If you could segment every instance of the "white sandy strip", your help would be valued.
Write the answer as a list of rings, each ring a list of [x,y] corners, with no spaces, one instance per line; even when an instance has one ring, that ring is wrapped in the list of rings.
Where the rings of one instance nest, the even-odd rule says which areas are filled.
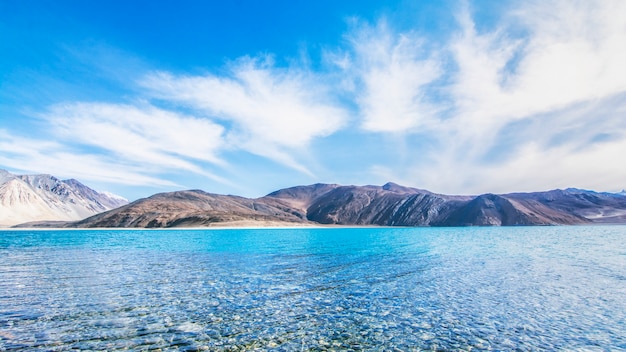
[[[400,226],[357,225],[318,224],[312,224],[304,223],[300,224],[273,222],[253,222],[244,221],[240,222],[233,222],[221,223],[217,226],[197,227],[180,227],[160,228],[120,227],[75,228],[56,228],[52,227],[44,228],[39,227],[31,228],[20,228],[0,227],[0,231],[83,231],[87,230],[92,231],[131,230],[145,230],[168,231],[177,230],[175,231],[188,230],[194,231],[201,230],[243,230],[266,229],[282,229],[286,230],[293,229],[309,229],[358,228],[392,228],[397,229],[406,227]]]

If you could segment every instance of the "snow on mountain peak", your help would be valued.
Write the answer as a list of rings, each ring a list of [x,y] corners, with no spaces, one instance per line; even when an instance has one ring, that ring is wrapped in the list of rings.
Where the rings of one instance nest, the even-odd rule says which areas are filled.
[[[97,192],[76,180],[69,180],[63,181],[51,175],[44,174],[36,175],[14,175],[4,170],[0,170],[0,227],[16,225],[20,223],[35,221],[70,221],[79,220],[120,206],[128,203],[128,201],[119,196],[115,197]]]
[[[99,191],[99,193],[108,197],[112,199],[119,200],[123,201],[127,203],[129,202],[129,200],[123,197],[113,193],[106,191]]]
[[[4,184],[6,182],[15,178],[16,176],[13,174],[4,169],[0,169],[0,185]]]

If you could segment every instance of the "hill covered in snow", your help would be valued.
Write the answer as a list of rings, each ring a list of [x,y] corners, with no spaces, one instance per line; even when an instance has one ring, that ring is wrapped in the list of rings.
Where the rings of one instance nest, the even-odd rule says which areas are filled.
[[[76,221],[127,204],[127,200],[121,197],[104,192],[98,192],[73,179],[61,180],[53,176],[45,174],[39,175],[15,175],[4,170],[0,170],[0,227],[7,227],[27,222],[40,221]]]

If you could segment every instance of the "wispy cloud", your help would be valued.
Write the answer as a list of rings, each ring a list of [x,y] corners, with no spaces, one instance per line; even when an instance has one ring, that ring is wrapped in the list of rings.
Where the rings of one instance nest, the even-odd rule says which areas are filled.
[[[455,12],[458,26],[444,36],[430,37],[428,33],[395,29],[393,19],[381,19],[371,24],[355,19],[341,46],[326,49],[321,65],[309,62],[310,58],[287,60],[289,65],[275,65],[271,56],[243,57],[203,74],[185,74],[149,69],[140,70],[126,81],[126,75],[108,71],[119,55],[114,55],[98,64],[98,71],[128,85],[123,91],[131,96],[115,102],[87,102],[83,99],[48,106],[37,116],[48,129],[42,134],[51,143],[0,131],[0,165],[16,165],[25,170],[41,170],[62,175],[69,169],[78,177],[130,184],[175,185],[164,174],[182,172],[203,176],[228,185],[229,172],[244,172],[233,155],[253,154],[270,161],[268,169],[280,164],[297,171],[308,181],[320,170],[333,182],[343,182],[332,177],[339,174],[368,183],[391,180],[444,193],[500,192],[572,186],[603,190],[623,188],[626,171],[617,161],[626,150],[626,27],[626,2],[620,0],[554,1],[515,2],[487,24],[475,22],[482,3],[459,2]],[[380,148],[362,146],[367,141],[381,143]],[[331,164],[346,170],[323,170]],[[342,154],[341,163],[331,159]]]
[[[223,127],[206,119],[191,117],[169,111],[162,110],[146,104],[142,104],[138,106],[119,104],[89,103],[55,104],[42,116],[51,127],[56,135],[75,144],[81,144],[92,147],[96,147],[128,161],[182,169],[196,172],[200,170],[188,160],[204,161],[216,164],[224,164],[216,155],[223,144]]]
[[[605,97],[626,90],[626,68],[620,63],[626,60],[626,50],[621,43],[626,39],[625,20],[618,14],[625,9],[624,3],[619,1],[601,1],[581,2],[558,1],[550,2],[525,3],[523,8],[512,11],[498,28],[485,33],[478,33],[466,7],[459,16],[463,31],[457,40],[451,43],[450,48],[459,67],[451,92],[457,105],[459,121],[471,126],[477,119],[499,127],[504,122],[529,116],[533,114],[559,109],[578,102]]]
[[[271,58],[256,59],[244,58],[232,64],[228,75],[220,76],[209,74],[202,76],[176,76],[170,73],[160,72],[148,76],[141,83],[155,97],[171,102],[175,102],[230,125],[225,136],[231,148],[242,149],[269,158],[306,173],[310,173],[306,167],[293,158],[293,153],[301,152],[314,138],[330,135],[344,126],[347,120],[347,113],[337,102],[333,96],[331,88],[322,78],[304,70],[274,67]]]
[[[107,180],[114,183],[171,186],[175,183],[147,175],[177,174],[188,172],[206,177],[229,186],[231,181],[220,175],[232,168],[222,157],[223,153],[244,151],[267,158],[310,176],[314,174],[300,160],[312,157],[307,148],[314,139],[332,134],[345,125],[348,119],[347,111],[338,104],[324,78],[303,69],[289,68],[275,68],[270,58],[253,59],[245,58],[230,65],[230,71],[225,75],[179,76],[163,72],[152,73],[141,79],[140,99],[127,103],[81,102],[60,103],[51,106],[37,116],[46,128],[46,138],[57,142],[43,143],[14,136],[5,139],[0,148],[7,156],[0,163],[7,165],[18,165],[15,160],[28,159],[28,164],[21,163],[21,170],[53,172],[61,176],[70,172],[94,180]],[[221,171],[209,173],[207,166]],[[154,103],[164,105],[169,108],[157,108]],[[55,162],[44,161],[46,155]]]
[[[388,26],[386,20],[380,20],[376,26],[370,26],[366,24],[357,24],[351,34],[347,36],[350,47],[348,51],[339,56],[342,60],[336,62],[353,80],[353,88],[361,119],[360,128],[370,132],[415,132],[425,128],[432,129],[438,123],[437,112],[438,108],[432,102],[428,85],[442,75],[442,69],[436,53],[427,51],[423,46],[423,41],[415,33],[394,33]]]
[[[180,186],[175,182],[153,176],[168,173],[191,172],[227,184],[227,180],[210,172],[200,165],[204,162],[223,167],[227,163],[216,156],[223,144],[223,127],[208,120],[188,116],[160,109],[145,103],[134,105],[98,103],[68,103],[54,105],[38,116],[46,129],[48,142],[11,135],[5,131],[3,141],[0,146],[4,156],[2,164],[11,165],[25,171],[54,173],[58,175],[73,174],[77,177],[83,176],[87,179],[134,185],[161,186]]]
[[[34,173],[44,172],[60,177],[77,178],[81,180],[89,180],[122,185],[164,187],[182,187],[175,182],[155,176],[154,170],[146,170],[143,164],[132,163],[112,157],[107,157],[97,153],[90,154],[83,151],[70,149],[63,142],[43,141],[37,139],[18,137],[5,130],[0,130],[0,165],[11,165],[12,170],[17,172]]]
[[[596,1],[586,2],[555,1],[523,3],[523,7],[510,9],[493,28],[477,28],[472,16],[472,8],[466,3],[461,3],[457,16],[461,31],[439,49],[439,55],[451,57],[456,68],[445,73],[448,84],[439,91],[451,104],[452,114],[439,116],[438,123],[421,125],[420,133],[427,133],[438,141],[438,151],[416,150],[415,166],[405,168],[404,181],[438,190],[460,192],[508,191],[518,189],[530,190],[534,187],[558,187],[576,185],[599,189],[620,187],[626,177],[626,169],[612,167],[616,151],[623,147],[626,136],[626,121],[623,117],[626,105],[626,67],[620,62],[626,62],[626,18],[621,15],[626,9],[626,3],[619,1]],[[378,30],[370,42],[388,42],[408,38],[405,34],[396,32],[390,41],[388,30]],[[400,86],[411,77],[411,70],[407,70],[407,75],[398,77],[387,84]],[[395,124],[398,113],[386,118],[381,114],[381,123]],[[412,57],[405,65],[424,65],[424,58]],[[417,125],[420,118],[414,116],[407,119]],[[373,170],[380,174],[384,167],[378,164]],[[370,118],[365,113],[364,124],[368,125]],[[380,50],[370,49],[375,57]],[[368,103],[360,104],[367,111]]]

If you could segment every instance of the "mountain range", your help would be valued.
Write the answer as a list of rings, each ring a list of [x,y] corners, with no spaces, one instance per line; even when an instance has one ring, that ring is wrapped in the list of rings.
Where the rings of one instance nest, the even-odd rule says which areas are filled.
[[[253,199],[230,195],[213,194],[198,190],[192,190],[161,193],[129,203],[121,197],[93,190],[75,180],[61,180],[49,175],[16,175],[0,170],[0,225],[26,227],[114,227],[147,228],[176,227],[313,225],[400,226],[504,226],[527,225],[561,225],[607,223],[626,223],[626,193],[603,193],[573,188],[530,193],[486,194],[475,196],[455,196],[438,194],[425,190],[388,183],[382,186],[345,186],[334,184],[318,184],[281,189],[262,197]]]
[[[50,175],[15,175],[0,169],[0,227],[11,226],[25,222],[48,221],[74,221],[79,220],[129,203],[126,199],[106,192],[98,192],[86,186],[74,179],[62,180]]]
[[[252,199],[237,196],[213,194],[198,190],[178,191],[153,195],[79,221],[61,224],[66,227],[118,227],[143,228],[235,226],[314,225],[401,226],[504,226],[527,225],[559,225],[613,223],[626,223],[626,196],[616,193],[602,193],[574,188],[531,193],[487,194],[476,196],[454,196],[437,194],[424,190],[388,183],[382,186],[344,186],[332,184],[318,184],[282,189],[260,198]],[[29,224],[29,226],[46,226],[46,224]]]

